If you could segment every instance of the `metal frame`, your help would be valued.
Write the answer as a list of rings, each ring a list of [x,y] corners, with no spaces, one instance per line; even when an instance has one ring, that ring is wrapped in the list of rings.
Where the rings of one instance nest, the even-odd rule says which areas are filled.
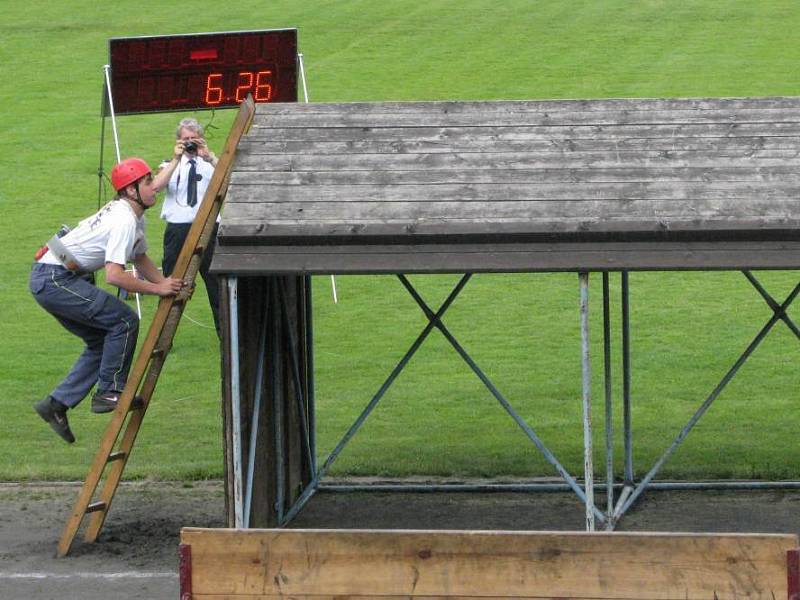
[[[628,357],[624,365],[624,375],[626,382],[625,404],[626,408],[624,431],[626,446],[625,486],[614,511],[609,517],[607,526],[612,529],[621,517],[626,513],[645,490],[653,485],[652,480],[667,460],[681,444],[693,428],[778,321],[783,321],[800,341],[800,331],[788,315],[786,311],[800,292],[800,281],[793,289],[783,302],[779,303],[767,292],[750,271],[744,270],[743,274],[756,289],[774,313],[712,391],[705,399],[689,420],[639,483],[634,487],[632,463],[632,439],[630,415],[630,372],[629,345],[624,356]],[[627,273],[623,273],[623,290],[624,294],[623,309],[623,331],[629,331],[629,315],[627,311],[628,289]],[[743,483],[739,488],[752,487]]]
[[[780,304],[764,288],[750,271],[741,271],[774,313],[644,477],[637,484],[634,478],[631,404],[630,315],[629,273],[621,271],[622,392],[624,455],[622,483],[614,482],[613,457],[611,317],[609,272],[602,272],[603,310],[604,402],[605,413],[606,505],[604,513],[594,503],[594,489],[589,340],[589,272],[579,273],[584,454],[584,487],[570,474],[480,368],[447,328],[442,318],[471,278],[471,273],[464,274],[438,309],[434,312],[404,275],[396,276],[429,321],[320,467],[316,466],[313,377],[309,378],[308,415],[304,410],[298,359],[299,345],[291,332],[284,288],[278,284],[271,286],[269,304],[273,309],[265,308],[264,326],[259,344],[259,366],[256,377],[261,382],[267,314],[271,312],[275,324],[283,323],[285,334],[289,337],[294,385],[300,405],[304,453],[313,474],[311,481],[292,506],[285,508],[283,494],[283,468],[276,469],[278,492],[276,509],[281,527],[291,521],[317,491],[349,492],[358,490],[431,492],[444,491],[572,491],[584,502],[586,513],[586,530],[593,530],[598,522],[611,531],[645,490],[734,489],[800,488],[800,482],[652,482],[654,477],[777,322],[782,320],[800,341],[800,329],[787,314],[787,310],[800,293],[800,281]],[[480,484],[328,484],[322,480],[343,449],[357,432],[434,328],[440,332],[557,472],[564,482],[513,484],[492,483]],[[229,280],[233,379],[238,377],[237,353],[232,349],[238,347],[236,277]],[[310,277],[306,276],[304,282],[306,294],[306,349],[309,368],[313,374],[313,344]],[[254,442],[250,442],[251,453],[245,493],[244,526],[248,527],[253,480]],[[271,415],[274,425],[276,462],[282,466],[283,433],[280,427],[281,415],[275,412]],[[270,368],[274,368],[280,333],[276,325],[270,345]],[[236,413],[239,383],[232,383],[232,396]],[[235,487],[236,503],[241,506],[241,495]],[[257,428],[257,409],[251,430]],[[234,416],[234,438],[238,419]]]

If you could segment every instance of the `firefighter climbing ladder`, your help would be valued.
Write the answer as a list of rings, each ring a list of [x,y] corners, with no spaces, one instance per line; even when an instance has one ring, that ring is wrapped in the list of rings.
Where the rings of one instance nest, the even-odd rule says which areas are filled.
[[[161,298],[150,328],[131,371],[130,376],[102,440],[63,532],[57,550],[57,556],[62,557],[67,554],[86,514],[92,513],[83,539],[88,542],[94,542],[100,533],[168,353],[182,315],[184,307],[192,293],[188,292],[174,297]],[[172,276],[183,279],[189,284],[186,289],[191,290],[227,190],[228,180],[239,141],[252,123],[255,107],[252,97],[248,96],[241,106],[228,137],[206,194],[180,254]],[[98,500],[92,501],[107,466],[109,468]]]

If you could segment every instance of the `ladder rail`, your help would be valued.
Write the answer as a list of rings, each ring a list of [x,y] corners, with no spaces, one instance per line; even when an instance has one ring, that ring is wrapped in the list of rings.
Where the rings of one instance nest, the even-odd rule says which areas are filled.
[[[106,518],[140,427],[161,372],[185,306],[185,301],[170,296],[170,309],[166,316],[160,336],[151,355],[149,367],[145,374],[139,394],[145,400],[142,408],[132,413],[119,447],[124,456],[111,465],[100,495],[101,502],[105,503],[105,508],[92,514],[84,538],[86,542],[94,542],[98,537]],[[202,258],[202,253],[193,252],[190,256],[190,260],[183,278],[193,282],[196,278]],[[209,238],[214,225],[210,227],[204,227],[198,244],[203,242],[204,236]],[[219,194],[214,198],[214,203],[221,203],[224,194]],[[210,215],[215,216],[213,210]]]
[[[230,174],[238,143],[253,121],[256,106],[250,95],[241,106],[232,127],[205,196],[177,260],[173,276],[191,283],[188,291],[177,296],[161,298],[144,342],[133,365],[126,385],[108,424],[81,490],[65,526],[57,548],[57,556],[62,557],[67,555],[87,512],[92,515],[84,540],[92,542],[96,540],[104,523],[168,353],[181,318],[185,304],[191,295],[203,253],[208,246],[213,229],[228,187]],[[99,484],[110,462],[110,468],[102,489],[100,501],[92,503]],[[138,391],[143,405],[132,412],[131,407]],[[124,427],[123,439],[115,450]]]

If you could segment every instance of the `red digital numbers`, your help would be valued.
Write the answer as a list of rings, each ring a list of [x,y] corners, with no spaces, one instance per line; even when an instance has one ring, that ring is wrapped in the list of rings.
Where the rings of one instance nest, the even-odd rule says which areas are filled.
[[[223,77],[222,73],[213,73],[208,75],[206,86],[205,101],[206,105],[215,106],[222,103],[224,99],[224,93],[222,87],[220,87]]]
[[[226,102],[242,103],[248,94],[252,94],[256,102],[269,102],[273,97],[273,73],[270,69],[256,72],[246,71],[239,72],[235,82],[235,87],[229,95],[225,93],[224,73],[211,73],[207,76],[204,102],[209,106],[216,106]]]

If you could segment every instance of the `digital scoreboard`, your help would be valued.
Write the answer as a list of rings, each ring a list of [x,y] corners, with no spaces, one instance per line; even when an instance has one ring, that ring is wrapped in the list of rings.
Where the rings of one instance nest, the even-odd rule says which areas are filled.
[[[297,29],[284,29],[183,35],[116,38],[109,39],[110,77],[115,114],[126,114],[235,107],[251,94],[256,102],[297,102]]]

